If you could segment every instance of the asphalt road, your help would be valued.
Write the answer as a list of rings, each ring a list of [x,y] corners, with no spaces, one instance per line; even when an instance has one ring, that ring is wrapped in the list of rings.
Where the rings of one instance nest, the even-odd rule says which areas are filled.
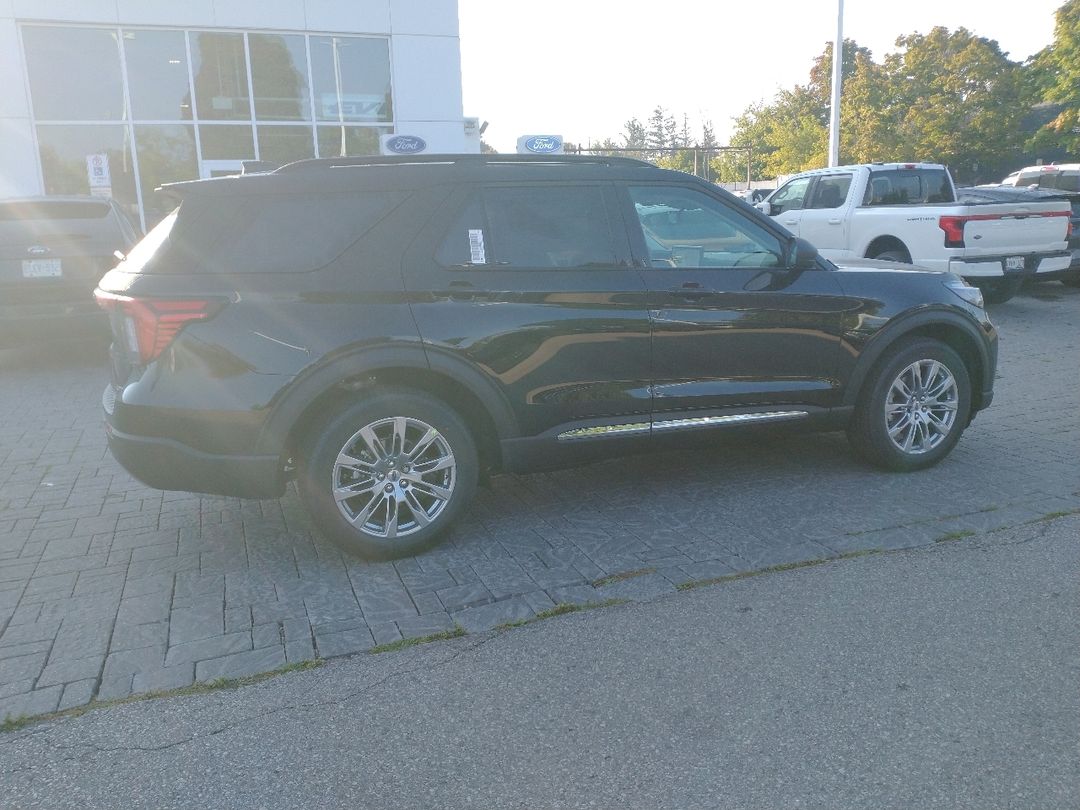
[[[1080,796],[1080,576],[1080,515],[915,550],[874,555],[730,582],[661,599],[565,616],[525,627],[379,655],[362,654],[237,690],[129,704],[0,735],[0,806],[16,808],[283,808],[290,807],[439,808],[973,808],[1074,809]]]

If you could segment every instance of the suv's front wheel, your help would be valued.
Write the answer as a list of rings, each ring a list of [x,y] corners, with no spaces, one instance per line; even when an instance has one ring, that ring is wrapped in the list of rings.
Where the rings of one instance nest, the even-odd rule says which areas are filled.
[[[345,550],[365,557],[384,558],[415,554],[431,546],[473,497],[478,477],[477,447],[467,427],[453,409],[421,393],[388,389],[346,407],[325,425],[309,434],[313,436],[307,453],[303,453],[298,481],[300,494],[310,514],[325,534]]]
[[[860,396],[856,411],[848,430],[849,439],[860,454],[874,465],[898,471],[911,471],[935,465],[953,449],[968,422],[971,402],[971,385],[967,369],[958,354],[948,345],[934,339],[918,339],[893,350],[873,371]]]

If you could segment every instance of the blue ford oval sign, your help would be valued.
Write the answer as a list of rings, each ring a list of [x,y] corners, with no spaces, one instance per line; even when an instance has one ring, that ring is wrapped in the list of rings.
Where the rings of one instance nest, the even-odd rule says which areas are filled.
[[[418,136],[404,135],[397,135],[386,140],[385,145],[385,150],[393,154],[408,155],[417,154],[423,152],[427,147],[426,141]]]
[[[534,136],[529,138],[525,142],[525,148],[530,152],[541,154],[549,154],[561,152],[563,146],[562,139],[557,136]]]

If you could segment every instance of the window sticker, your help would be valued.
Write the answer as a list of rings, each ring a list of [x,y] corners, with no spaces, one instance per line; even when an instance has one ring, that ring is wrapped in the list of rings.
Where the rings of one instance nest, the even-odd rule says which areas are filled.
[[[484,242],[483,229],[468,229],[470,252],[470,261],[474,264],[487,264]]]

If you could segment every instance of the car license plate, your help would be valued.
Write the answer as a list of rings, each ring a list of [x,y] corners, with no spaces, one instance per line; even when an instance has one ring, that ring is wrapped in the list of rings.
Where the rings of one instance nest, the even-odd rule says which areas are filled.
[[[1015,257],[1007,257],[1005,260],[1005,267],[1006,271],[1022,271],[1025,267],[1025,259],[1021,256],[1017,256]]]
[[[62,276],[62,263],[60,259],[32,259],[22,261],[22,273],[24,278],[56,278]]]

